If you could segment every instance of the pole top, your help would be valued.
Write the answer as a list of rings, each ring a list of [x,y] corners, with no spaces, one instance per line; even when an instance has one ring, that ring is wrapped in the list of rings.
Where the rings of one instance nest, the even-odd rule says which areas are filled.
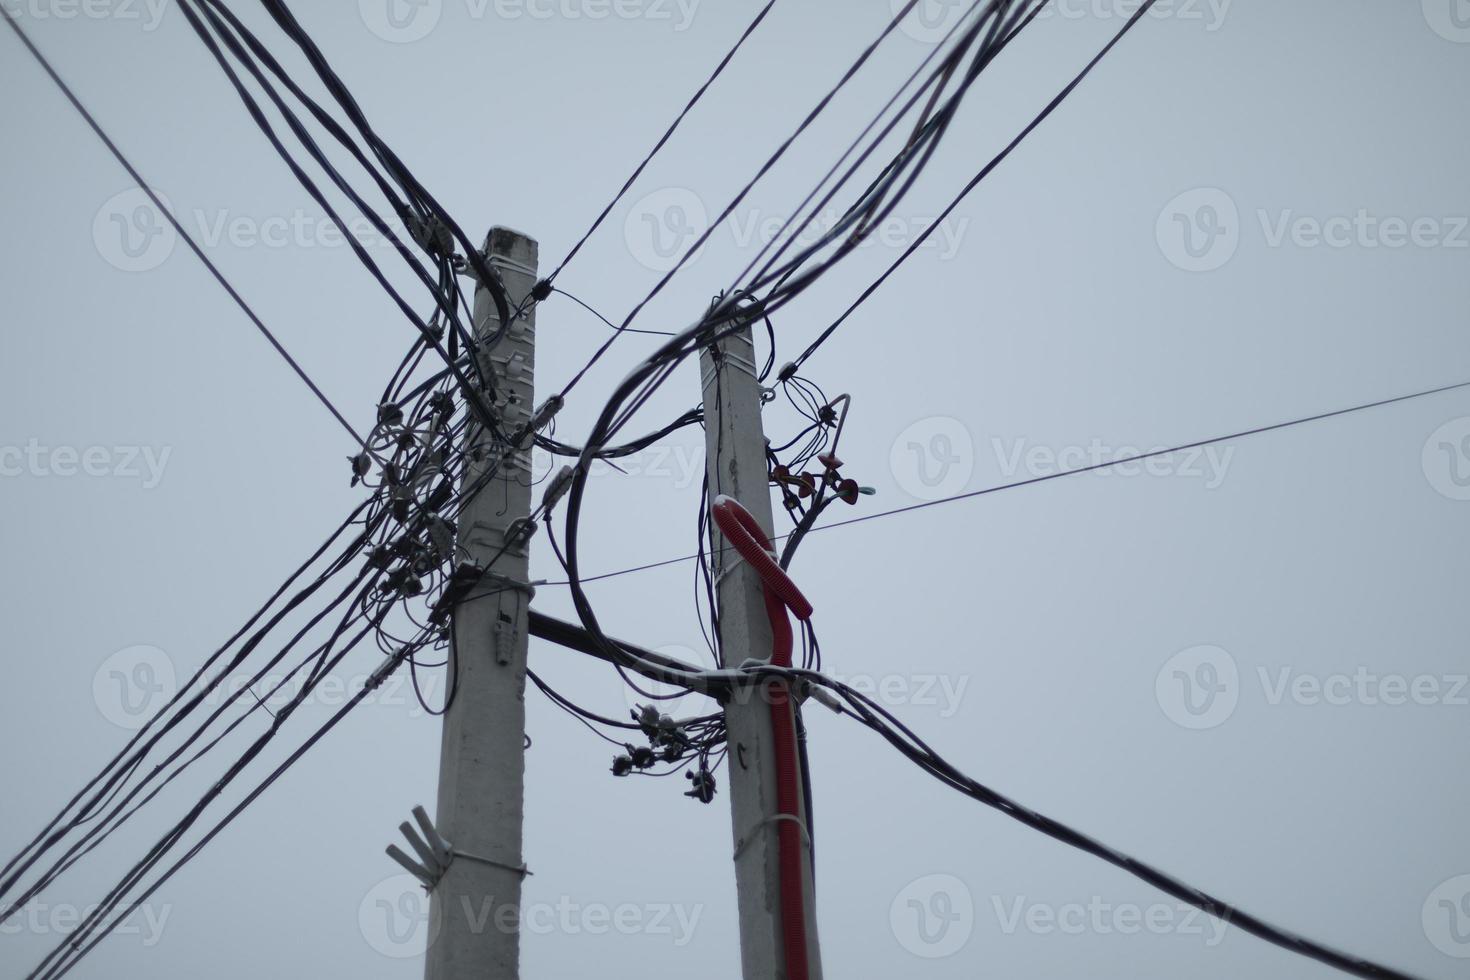
[[[495,254],[516,257],[528,256],[532,260],[529,264],[533,266],[539,250],[537,241],[521,231],[498,225],[492,227],[487,234],[485,250],[487,254]]]

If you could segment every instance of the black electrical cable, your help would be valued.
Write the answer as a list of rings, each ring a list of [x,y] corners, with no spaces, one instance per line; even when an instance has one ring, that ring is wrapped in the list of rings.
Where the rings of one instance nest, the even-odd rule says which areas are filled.
[[[804,286],[800,279],[794,286],[788,282],[807,261],[852,227],[853,231],[834,253],[805,275],[813,280],[852,251],[886,218],[929,160],[960,104],[983,69],[1036,18],[1049,0],[1035,0],[1029,11],[1020,3],[1009,21],[1004,18],[1011,0],[993,0],[962,33],[965,17],[958,18],[943,42],[924,60],[857,137],[794,213],[802,211],[922,72],[929,61],[952,36],[960,32],[959,42],[911,95],[796,228],[788,233],[781,244],[745,287],[754,292],[774,281],[777,288],[800,291]],[[932,85],[931,100],[938,97],[943,82],[951,76],[978,41],[974,64],[958,88],[932,117],[921,121],[909,141],[869,184],[839,220],[780,267],[772,267],[843,188]],[[743,280],[781,237],[776,235],[759,252],[739,278]],[[982,42],[979,37],[988,22],[991,31]],[[897,183],[911,164],[912,169],[902,186]],[[884,198],[891,200],[887,208],[879,209]],[[980,1],[976,0],[969,10],[973,14]]]
[[[561,294],[572,300],[599,319],[612,330],[618,331],[619,327],[598,311],[576,296],[559,287],[553,287],[552,292]],[[636,328],[628,328],[623,332],[630,333],[671,337],[676,335],[674,332],[642,329]]]
[[[281,710],[269,729],[256,738],[220,780],[208,789],[188,813],[162,836],[142,859],[129,870],[98,904],[92,907],[77,927],[45,957],[29,977],[54,977],[66,972],[116,926],[120,920],[107,921],[123,896],[176,844],[204,811],[266,746],[313,689],[314,685],[310,680]],[[338,652],[330,661],[333,666],[343,658],[371,628],[371,624]],[[100,933],[84,947],[79,944],[100,927]],[[152,888],[138,900],[152,893]]]
[[[1114,36],[1060,92],[1023,128],[1021,132],[971,179],[951,202],[873,283],[866,287],[856,300],[804,350],[802,354],[793,362],[798,368],[916,251],[965,198],[991,173],[1078,88],[1097,66],[1149,11],[1157,0],[1146,0]]]
[[[687,115],[701,99],[707,90],[720,75],[744,43],[762,22],[775,4],[775,0],[768,0],[706,80],[697,90],[653,147],[639,164],[587,230],[544,282],[551,284],[607,217],[616,205],[627,193],[647,166],[668,141]]]
[[[1086,466],[979,489],[942,498],[813,527],[812,531],[821,531],[885,518],[1085,473],[1133,463],[1213,444],[1271,432],[1469,387],[1470,380],[1304,417],[1244,430],[1229,434]],[[695,560],[698,556],[691,554],[579,578],[584,584]],[[569,580],[548,581],[545,585],[568,586],[572,584]],[[790,535],[777,535],[775,540],[783,540]]]
[[[327,549],[335,535],[271,597],[227,643],[216,651],[152,718],[148,719],[116,756],[84,786],[31,843],[6,864],[4,881],[0,881],[0,895],[7,893],[44,852],[55,846],[74,828],[114,795],[118,786],[136,769],[155,745],[186,717],[248,656],[260,639],[325,584],[329,576],[324,574],[301,590],[269,619],[221,671],[186,700],[188,693],[238,639],[271,608],[292,582]],[[58,829],[61,819],[104,778],[103,784],[67,825]],[[142,744],[138,745],[156,721],[180,704],[180,709]],[[16,902],[0,912],[0,922],[23,903]],[[359,506],[353,514],[360,512],[366,504]],[[347,550],[352,551],[360,537]],[[351,518],[342,528],[351,525]],[[131,761],[122,761],[131,754]]]
[[[317,185],[291,155],[271,126],[262,108],[246,88],[189,0],[180,0],[180,7],[191,27],[213,57],[237,93],[248,114],[303,188],[340,229],[348,227]],[[344,238],[353,254],[419,332],[423,340],[433,346],[445,362],[457,375],[464,396],[476,409],[483,424],[493,429],[495,416],[475,385],[458,371],[455,358],[450,355],[428,325],[389,281],[382,270],[355,236],[345,233]],[[247,60],[232,35],[221,28],[222,35],[249,67],[257,79],[271,96],[303,144],[325,165],[325,160],[296,117],[290,113],[251,61]],[[396,243],[396,239],[386,225],[358,195],[349,191],[349,195],[378,230]],[[454,309],[452,299],[439,298],[440,308]],[[450,322],[462,332],[464,328],[456,316]],[[471,361],[478,373],[480,361],[476,358]],[[399,247],[406,259],[408,254],[399,242]],[[473,342],[466,337],[466,344],[473,349]],[[338,175],[337,179],[345,190],[346,185]],[[336,173],[328,166],[329,175]],[[408,263],[417,270],[417,263]]]
[[[951,765],[880,704],[845,684],[811,671],[763,667],[750,669],[752,675],[790,677],[827,687],[841,694],[849,706],[846,712],[880,735],[921,768],[953,788],[1039,832],[1118,867],[1159,890],[1249,934],[1294,953],[1358,977],[1388,980],[1414,980],[1409,974],[1332,949],[1282,929],[1139,860],[1107,846],[1085,834],[1025,806],[976,781]]]
[[[24,46],[136,184],[148,197],[154,206],[167,220],[239,308],[339,423],[359,445],[366,447],[366,442],[275,336],[222,273],[113,141],[90,111],[81,102],[27,35],[9,8],[0,6],[6,22]]]
[[[212,681],[210,687],[212,687],[223,679],[243,657],[249,653],[249,649],[257,643],[264,632],[268,632],[280,620],[280,616],[291,610],[300,600],[301,596],[309,594],[309,590],[299,595],[297,600],[293,600],[293,603],[280,613],[266,626],[264,631],[257,634],[237,656],[235,661],[221,674]],[[368,517],[362,519],[365,534],[371,534],[376,533],[374,529],[382,526],[382,521],[384,514],[380,504],[379,508],[371,512]],[[233,701],[239,698],[242,690],[248,690],[253,693],[254,686],[264,674],[266,670],[270,670],[274,663],[279,661],[286,651],[283,651],[271,663],[267,665],[241,689],[236,690],[235,695],[229,700]],[[72,821],[68,828],[63,828],[62,835],[71,827],[76,826],[79,820],[90,819],[89,813],[96,808],[98,802],[98,798],[94,797],[93,801]],[[115,783],[110,790],[108,786],[104,786],[99,795],[105,794],[103,805],[109,805],[111,802],[122,789],[122,783]],[[204,730],[208,728],[215,718],[219,716],[219,711],[217,711],[201,726],[199,730],[194,733],[179,751],[185,749],[201,736]],[[185,706],[184,710],[179,713],[174,719],[169,722],[162,732],[158,733],[160,736],[185,716],[198,702],[198,697],[192,702]],[[337,559],[329,569],[319,577],[319,583],[325,581],[328,576],[345,567],[346,555],[342,558]],[[141,760],[142,754],[134,756],[133,762],[121,771],[121,777],[126,778],[138,768],[138,764]],[[104,834],[110,834],[112,830],[116,829],[116,824],[112,819],[117,816],[122,807],[116,807],[108,818],[103,821],[102,825],[94,829],[100,829],[109,823],[113,823],[113,826],[107,829]],[[308,679],[308,685],[314,685],[321,677],[326,667],[325,661],[312,674]],[[75,861],[68,856],[75,853],[75,846],[67,855],[63,855],[60,870],[63,870]],[[360,523],[355,518],[355,514],[361,512],[362,507],[367,506],[368,503],[373,503],[378,501],[369,501],[360,506],[357,512],[355,512],[353,517],[349,517],[348,521],[344,525],[344,527],[349,526],[355,523]],[[129,801],[144,787],[136,785],[133,790],[123,801],[122,806],[126,806]],[[207,746],[193,757],[189,762],[192,762],[214,745],[218,743],[218,737],[214,742]],[[314,623],[320,620],[323,614],[319,613],[305,629],[310,629]],[[137,810],[137,806],[132,809],[126,812],[120,819],[124,820]],[[342,631],[348,626],[345,621],[333,636],[341,635]],[[288,645],[286,649],[287,650],[299,640],[302,634],[298,633],[297,637],[292,640]],[[155,767],[154,772],[144,780],[144,784],[160,771],[159,767]],[[376,628],[380,631],[378,641],[380,646],[382,645],[381,620]],[[412,418],[416,418],[420,417],[420,411],[416,410],[411,413]],[[399,448],[398,452],[401,453],[404,448],[404,444],[400,439],[398,444]],[[348,550],[348,556],[356,551],[356,546],[350,546]],[[223,650],[210,659],[211,665],[223,652]],[[184,763],[186,764],[169,777],[170,781],[182,768],[186,768],[189,763]],[[156,741],[155,737],[154,742],[150,742],[143,750],[144,754]],[[302,667],[299,667],[286,676],[288,680],[293,675]],[[325,545],[319,551],[317,557],[328,547]],[[81,844],[86,846],[89,842],[85,837]],[[414,618],[410,610],[408,615],[411,622]],[[156,789],[147,799],[157,795]],[[91,846],[87,846],[87,850],[89,851],[95,846],[94,842]],[[284,680],[277,685],[277,689],[286,682]],[[200,674],[210,666],[207,663],[204,669],[202,668]],[[232,725],[226,732],[225,735],[236,726]],[[284,585],[278,594],[285,592],[285,587]],[[476,481],[477,488],[483,481]],[[170,759],[177,758],[177,751]],[[391,595],[384,597],[390,599],[395,598]],[[487,471],[486,476],[492,475],[490,471]],[[395,453],[395,462],[398,458],[398,454]],[[238,634],[236,638],[244,634],[242,629],[242,633]],[[167,759],[162,765],[167,765],[168,761]],[[32,861],[37,855],[32,855]],[[48,874],[48,880],[53,876]],[[415,424],[410,420],[409,425]],[[62,816],[67,812],[64,809]],[[58,821],[54,820],[52,826]],[[12,860],[12,866],[16,863]],[[185,690],[189,689],[187,684]],[[119,778],[115,776],[114,781]],[[475,492],[473,489],[468,492]],[[152,724],[152,719],[148,724]],[[195,683],[191,680],[190,684]],[[364,607],[364,612],[366,611],[366,607]],[[331,543],[329,539],[328,545]],[[259,619],[258,615],[255,619]],[[333,641],[329,640],[329,644]],[[318,648],[320,650],[326,648]],[[70,810],[70,806],[66,809]],[[305,664],[300,665],[305,667]],[[252,707],[251,711],[255,710]],[[145,724],[145,731],[147,726]],[[53,837],[53,844],[55,838]]]
[[[785,236],[785,242],[767,264],[766,269],[795,241],[798,234],[811,223],[850,177],[861,159],[848,172],[809,213],[791,235],[786,235],[793,221],[810,206],[820,192],[898,101],[934,58],[938,57],[974,12],[984,0],[972,0],[971,6],[955,22],[943,37],[856,137],[818,183],[796,207],[775,235],[764,245],[736,280],[744,281],[769,250]],[[867,153],[873,152],[882,138],[881,133]],[[907,104],[899,112],[900,119],[908,108]],[[925,86],[932,84],[932,79]]]
[[[459,225],[416,178],[397,155],[373,130],[365,115],[321,51],[281,0],[260,0],[278,25],[305,55],[320,79],[342,108],[389,172],[414,202],[445,227],[453,240],[458,241],[475,276],[486,289],[496,307],[499,324],[498,333],[488,341],[492,347],[514,319],[504,285],[485,257],[464,233]]]
[[[199,6],[216,33],[264,91],[310,156],[399,255],[432,293],[440,310],[448,316],[452,329],[447,360],[452,363],[457,353],[454,348],[456,337],[473,350],[474,344],[458,315],[454,297],[445,284],[446,272],[453,283],[447,257],[438,257],[440,277],[437,284],[377,212],[359,195],[327,158],[300,120],[264,75],[256,60],[266,65],[331,133],[353,151],[359,162],[379,183],[388,200],[401,212],[402,206],[356,145],[330,116],[296,86],[255,35],[247,30],[219,0],[198,0]],[[297,167],[235,75],[190,8],[189,0],[180,0],[192,26],[231,81],[264,135],[311,195],[326,208],[329,217],[342,228],[341,220],[316,192],[315,187]],[[359,260],[368,265],[366,254],[353,236],[347,236]],[[418,318],[390,288],[389,292],[417,326]],[[477,360],[472,360],[482,387],[486,383]],[[431,331],[421,334],[427,342],[432,337]],[[250,47],[248,52],[241,46],[241,39]]]
[[[722,325],[735,324],[724,329],[726,333],[741,328],[741,321],[770,313],[774,303],[790,301],[856,245],[851,238],[834,258],[830,258],[819,268],[804,275],[797,283],[785,285],[778,298],[774,295],[759,303],[750,304],[748,291],[735,289],[723,294],[703,320],[667,344],[645,362],[645,368],[635,373],[634,383],[622,385],[610,404],[620,404],[632,398],[631,404],[619,415],[615,410],[605,414],[591,443],[596,444],[614,434],[665,379],[677,364],[698,346],[710,343],[720,338]],[[1027,8],[1022,4],[1010,20],[1002,20],[1011,0],[998,0],[989,10],[996,15],[985,43],[977,53],[966,79],[967,86],[994,56],[995,40],[1002,32],[1002,26],[1015,27]],[[574,473],[572,490],[573,502],[568,509],[568,549],[575,553],[575,515],[580,503],[580,485],[585,476]],[[731,204],[732,208],[782,153],[825,104],[825,99],[768,162]],[[949,99],[943,114],[934,119],[935,126],[927,127],[932,133],[941,133],[953,111],[964,89]],[[832,96],[858,68],[896,24],[890,23],[889,28],[864,53],[828,96]],[[850,216],[866,206],[862,213],[872,216],[882,191],[875,189],[848,212]],[[889,197],[888,209],[893,208],[929,157],[928,150],[898,192]],[[677,265],[632,312],[622,325],[628,326],[637,313],[669,280]],[[569,389],[609,346],[615,335],[604,344],[564,391]],[[969,38],[978,37],[984,18],[970,29]],[[895,166],[890,183],[899,179],[900,171]],[[581,600],[572,575],[574,600]],[[1040,7],[1031,9],[1033,17]],[[879,212],[879,219],[889,211]]]
[[[378,670],[364,687],[360,689],[301,745],[219,821],[211,830],[134,901],[134,906],[143,903],[198,853],[284,773],[288,770],[329,731],[333,728],[374,689],[399,666],[402,660],[391,660]],[[70,958],[58,962],[49,972],[42,974],[40,967],[29,976],[33,978],[52,978],[61,976],[73,967],[103,939],[117,923],[113,923],[83,946],[66,943],[56,949],[71,949]]]
[[[132,812],[123,813],[128,810],[128,804],[201,737],[206,730],[247,690],[262,679],[317,623],[348,598],[349,594],[355,590],[363,577],[359,575],[333,603],[298,630],[289,642],[241,688],[219,705],[196,730],[159,762],[119,800],[112,804],[112,810],[78,840],[72,843],[32,885],[18,896],[4,912],[5,918],[34,898],[80,856],[84,847],[89,851],[117,830]],[[255,708],[251,708],[205,749],[216,744]],[[351,616],[350,609],[348,617],[344,617],[344,622],[326,643],[330,644],[340,634]],[[284,679],[269,693],[274,694],[285,683]],[[236,664],[248,654],[248,649],[237,658]],[[7,882],[7,886],[23,871],[24,867]],[[193,760],[176,771],[174,776],[183,771]],[[171,775],[164,783],[172,781]],[[276,723],[273,718],[273,730]]]
[[[641,727],[630,721],[620,721],[603,716],[582,708],[569,699],[557,692],[532,670],[528,669],[527,676],[553,703],[574,716],[596,734],[616,744],[621,744],[593,728],[589,721],[624,730],[639,731]]]
[[[663,427],[635,440],[614,446],[601,447],[592,453],[593,458],[607,460],[619,458],[639,452],[679,429],[698,424],[703,421],[703,408],[692,408]],[[536,445],[558,455],[580,458],[586,451],[585,447],[570,446],[549,437],[537,436]]]
[[[380,648],[385,635],[383,618],[396,607],[398,596],[397,591],[380,589],[370,582],[363,590],[353,608],[360,608],[360,613],[364,615],[369,612],[369,606],[376,603],[379,612],[374,613],[369,626],[359,633],[337,657],[329,660],[327,654],[338,637],[342,636],[349,625],[347,618],[318,651],[299,665],[277,684],[271,694],[275,693],[297,673],[315,660],[317,665],[310,671],[300,697],[304,697],[308,693],[324,678],[333,665],[349,650],[356,646],[359,641],[370,632],[375,634]],[[171,760],[179,758],[176,752],[153,770],[145,779],[142,785],[135,785],[130,793],[94,828],[94,832],[80,842],[80,846],[84,848],[79,855],[75,846],[61,857],[61,863],[45,876],[42,884],[54,879],[55,874],[64,871],[73,864],[78,857],[89,852],[150,800],[157,796],[163,785],[156,788],[139,803],[127,809],[129,804],[154,776],[161,772]],[[363,534],[376,536],[382,528],[387,528],[384,519],[386,513],[384,493],[399,486],[390,478],[385,476],[384,482],[378,485],[375,497],[370,501],[366,502],[361,506],[376,505],[365,517],[359,520],[351,516],[344,527],[359,523],[363,524]],[[211,742],[207,744],[163,780],[164,785],[170,782],[191,764],[216,745],[233,730],[260,705],[261,701],[257,697],[257,705],[251,708]],[[412,439],[405,441],[408,429],[403,435],[384,443],[384,450],[388,449],[392,443],[396,442],[397,448],[393,453],[393,460],[384,467],[402,466],[401,472],[411,476],[419,472],[417,464],[411,464],[402,458],[405,451],[416,442]],[[421,401],[418,407],[408,409],[406,424],[410,430],[420,425],[426,408],[432,404],[431,400],[426,402]],[[244,691],[249,691],[253,694],[254,687],[260,677],[284,656],[284,650],[244,686],[236,691],[231,701],[239,699]],[[211,686],[220,682],[259,640],[263,633],[257,633],[256,637],[251,639],[228,668],[211,682]],[[124,787],[123,784],[114,781],[110,788],[104,785],[102,792],[102,806],[110,806]],[[348,555],[334,561],[328,570],[319,576],[319,582],[324,582],[329,576],[346,567],[348,557],[358,549],[349,546]],[[160,842],[157,849],[145,860],[144,870],[162,854],[162,850],[171,847],[178,837],[172,837]],[[179,751],[186,749],[197,740],[219,715],[217,710],[189,739]],[[474,487],[461,488],[467,495],[475,493],[494,472],[495,467],[491,466],[479,479],[474,481]],[[72,822],[70,826],[75,827],[79,820],[91,819],[90,811],[95,809],[99,799],[94,797],[93,801]],[[142,756],[136,756],[131,764],[127,764],[121,771],[122,778],[127,779],[134,772],[139,770],[139,762]],[[297,642],[303,634],[322,618],[325,613],[320,613],[287,645],[287,650]],[[277,731],[288,715],[289,710],[284,710],[273,718],[271,732]],[[422,529],[422,521],[418,518],[414,518],[412,527],[404,525],[402,534],[408,535]],[[198,702],[197,698],[167,724],[169,728],[189,712]],[[294,608],[294,604],[284,610],[265,627],[265,632],[269,631],[284,614]],[[106,904],[111,905],[124,892],[115,890],[108,898]],[[139,878],[132,878],[123,881],[119,887],[126,890]],[[455,496],[451,490],[444,498],[439,506],[451,502]],[[94,917],[89,919],[87,928],[92,928],[103,919]],[[413,663],[413,648],[408,646],[406,656]],[[430,389],[421,388],[421,398],[427,398]],[[408,618],[411,622],[415,621],[412,611],[405,608]],[[101,916],[105,916],[108,912],[107,907],[99,907]],[[464,423],[457,423],[450,431],[457,432]],[[411,511],[397,520],[401,522],[413,515]],[[439,419],[438,409],[434,409],[434,418]],[[356,619],[357,614],[350,610],[349,615]],[[434,585],[431,589],[431,595],[439,587]],[[401,542],[409,539],[402,537],[395,539]],[[299,699],[291,705],[287,705],[288,709],[299,702]],[[323,546],[317,556],[328,547]],[[439,377],[447,377],[446,373],[441,373]],[[80,941],[80,936],[74,936],[75,940]],[[283,585],[281,593],[286,591]],[[31,855],[33,860],[38,855]]]
[[[196,762],[216,747],[253,715],[257,708],[264,709],[274,719],[279,716],[267,707],[266,700],[256,697],[257,704],[238,716],[218,734],[166,776],[160,779],[146,797],[130,807],[126,805],[172,761],[180,755],[183,747],[156,765],[149,777],[139,784],[90,832],[72,845],[27,893],[16,900],[14,904],[22,907],[84,857],[101,845],[135,814],[142,809]],[[270,698],[281,691],[292,678],[321,654],[336,637],[321,644],[305,659],[274,684],[265,697]],[[200,736],[197,732],[184,747],[188,746]],[[237,693],[230,701],[238,699]]]
[[[738,207],[758,181],[783,157],[788,149],[828,106],[832,100],[870,58],[879,46],[916,4],[919,0],[907,0],[878,37],[866,47],[838,81],[807,114],[794,130],[764,162],[757,172],[734,197],[722,212],[684,253],[680,259],[630,312],[614,334],[605,341],[562,389],[560,395],[564,398],[608,350],[623,331],[629,327],[638,314],[667,284],[688,260],[691,255],[696,254],[716,228]]]
[[[918,128],[923,141],[909,144],[888,166],[838,222],[825,232],[820,240],[807,248],[783,267],[752,283],[749,288],[756,288],[772,278],[779,280],[761,306],[768,312],[773,312],[792,300],[853,250],[896,209],[905,192],[912,185],[937,149],[939,139],[947,129],[962,99],[983,69],[994,60],[1006,42],[1028,24],[1042,8],[1038,3],[1029,17],[1006,35],[1006,39],[992,44],[990,38],[976,55],[974,64],[959,88],[945,103],[943,109]],[[848,227],[853,227],[853,233],[843,240],[835,251],[813,267],[797,275],[800,266],[821,248],[833,241]],[[1142,10],[1150,8],[1156,0],[1145,0]],[[999,27],[1001,21],[998,15],[993,26]],[[973,39],[980,24],[970,32]],[[892,191],[893,186],[901,180],[898,190]],[[937,221],[925,234],[932,233]],[[999,15],[1004,10],[991,9]],[[1025,8],[1018,8],[1017,18]],[[947,63],[940,71],[948,71]],[[886,205],[879,205],[886,198]]]

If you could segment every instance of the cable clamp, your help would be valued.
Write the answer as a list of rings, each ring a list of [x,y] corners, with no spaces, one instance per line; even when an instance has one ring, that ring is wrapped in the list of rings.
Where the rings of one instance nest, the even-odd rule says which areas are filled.
[[[528,276],[534,280],[538,277],[536,270],[522,263],[501,255],[488,254],[480,250],[477,254],[487,267],[498,274],[503,270],[508,270],[518,272]],[[465,259],[459,259],[455,266],[454,271],[458,274],[479,282],[481,277],[475,272],[475,263]]]
[[[563,465],[550,482],[543,493],[541,508],[542,512],[549,517],[554,507],[570,488],[576,469],[570,465]]]
[[[712,584],[714,588],[718,589],[725,578],[743,564],[744,560],[742,556],[736,554],[733,559],[728,564],[722,563],[722,567],[716,574]]]
[[[524,551],[523,546],[539,528],[538,524],[530,518],[517,518],[504,528],[498,527],[485,520],[478,520],[466,527],[461,528],[459,546],[474,562],[476,553],[497,553],[499,549],[512,554],[521,555]],[[475,549],[484,549],[479,552]]]
[[[838,715],[846,714],[846,711],[836,697],[824,688],[808,682],[804,686],[802,693],[825,706]]]
[[[411,812],[418,825],[417,829],[405,820],[398,827],[417,858],[411,857],[396,845],[389,845],[385,853],[419,881],[426,891],[432,891],[448,871],[455,858],[462,858],[513,872],[524,878],[532,874],[525,865],[515,866],[458,850],[441,836],[422,806],[415,806]]]
[[[492,254],[484,256],[486,263],[498,271],[507,269],[525,274],[533,279],[537,279],[537,272],[535,268],[501,255]]]
[[[564,399],[559,395],[553,395],[536,408],[528,420],[510,441],[515,448],[522,449],[530,448],[533,441],[527,441],[528,436],[533,436],[548,426],[564,405]]]
[[[511,522],[506,532],[506,538],[508,546],[513,548],[522,546],[531,540],[539,529],[539,523],[529,516],[522,518],[518,518]]]
[[[774,814],[756,824],[749,833],[738,842],[733,853],[732,860],[738,860],[749,845],[754,840],[756,833],[767,826],[780,821],[790,821],[796,824],[801,831],[804,842],[809,850],[811,846],[811,839],[810,834],[804,822],[797,816],[790,814]]]
[[[515,866],[455,849],[451,853],[451,858],[461,858],[512,872],[524,878],[533,875],[525,864]]]
[[[524,593],[528,600],[534,598],[536,590],[534,583],[521,581],[492,570],[486,572],[481,579],[482,583],[487,580],[500,586],[496,591],[515,591]]]
[[[454,251],[453,235],[447,224],[435,213],[423,217],[410,213],[405,215],[407,229],[413,241],[430,254],[443,257],[451,256]]]
[[[533,473],[533,462],[527,450],[507,446],[500,458],[500,466],[507,471],[523,471],[529,475]],[[507,480],[511,474],[507,474]]]
[[[377,690],[401,663],[407,653],[406,648],[401,648],[396,655],[388,657],[373,670],[364,683],[364,687],[368,690]],[[275,716],[265,704],[261,702],[262,707],[266,707],[267,712]]]
[[[493,569],[482,569],[479,563],[471,559],[460,562],[453,572],[450,581],[444,590],[445,598],[441,598],[442,603],[453,593],[453,598],[448,600],[449,604],[471,598],[503,591],[517,591],[525,593],[529,599],[535,596],[535,583],[520,581]],[[476,586],[487,581],[500,586],[489,593],[470,594]],[[508,540],[513,540],[519,529],[513,524],[504,534]],[[475,527],[492,530],[478,523]],[[494,547],[490,543],[481,541],[487,547]]]
[[[528,368],[527,357],[524,351],[517,350],[505,355],[486,353],[484,359],[494,365],[500,367],[502,376],[508,381],[518,381]],[[530,410],[526,410],[528,415]]]

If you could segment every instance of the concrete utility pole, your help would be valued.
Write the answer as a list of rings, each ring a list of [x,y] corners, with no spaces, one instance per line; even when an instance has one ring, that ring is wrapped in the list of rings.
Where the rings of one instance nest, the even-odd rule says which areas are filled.
[[[786,978],[781,919],[776,777],[770,707],[765,698],[746,687],[724,707],[728,739],[727,769],[732,817],[743,976],[746,980]],[[701,375],[706,422],[707,464],[710,500],[723,493],[746,507],[769,536],[773,526],[761,410],[761,399],[751,331],[748,325],[701,353]],[[726,551],[722,537],[711,521],[720,642],[727,667],[738,667],[748,659],[771,660],[772,634],[759,576],[731,550]],[[803,885],[810,980],[821,979],[812,883],[811,850],[803,851]]]
[[[507,538],[517,537],[530,513],[530,450],[519,451],[500,462],[481,429],[470,445],[488,447],[483,459],[467,461],[465,481],[469,483],[498,462],[500,471],[464,507],[458,531],[461,558],[491,569],[454,612],[454,659],[448,673],[456,688],[453,702],[444,718],[436,821],[454,856],[431,894],[427,980],[514,980],[518,975],[519,908],[523,875],[522,840],[524,773],[525,684],[530,590],[520,585],[528,580],[528,547],[524,538],[500,555]],[[494,404],[507,432],[515,432],[533,413],[534,309],[512,325],[496,346],[481,349],[482,366],[495,385]],[[509,229],[495,227],[487,237],[485,253],[490,264],[501,273],[512,311],[524,301],[536,281],[537,242]],[[490,338],[501,328],[494,304],[482,283],[476,290],[473,313],[476,338]]]

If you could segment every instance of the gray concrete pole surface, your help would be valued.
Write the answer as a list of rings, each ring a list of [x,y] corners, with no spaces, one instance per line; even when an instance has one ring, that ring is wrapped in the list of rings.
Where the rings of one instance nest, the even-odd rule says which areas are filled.
[[[530,450],[514,451],[462,512],[458,533],[461,557],[493,568],[454,613],[452,678],[456,694],[443,723],[436,824],[455,854],[431,895],[427,980],[512,980],[518,976],[520,894],[524,869],[522,856],[524,776],[525,681],[530,591],[513,586],[529,579],[528,544],[523,542],[500,554],[507,537],[530,512]],[[533,410],[534,310],[514,323],[497,345],[481,351],[482,362],[495,386],[494,406],[508,433],[527,422]],[[502,275],[513,311],[526,298],[536,281],[537,243],[524,235],[497,226],[488,235],[485,254]],[[476,337],[490,337],[500,329],[495,306],[482,284],[476,291],[473,312]],[[472,481],[498,460],[489,451],[482,460],[467,462],[465,480]],[[482,430],[471,444],[489,445]]]
[[[732,817],[743,977],[747,980],[786,979],[781,920],[776,775],[769,703],[753,689],[745,687],[724,707],[729,749],[726,761]],[[700,364],[706,422],[707,470],[711,502],[722,493],[744,505],[769,536],[773,528],[759,385],[751,331],[748,326],[717,343],[717,354],[702,350]],[[772,635],[760,578],[725,542],[710,520],[715,575],[721,576],[716,592],[721,646],[727,667],[737,668],[747,659],[769,661],[772,651]],[[821,972],[814,903],[810,848],[803,851],[803,885],[810,980],[820,980]]]

